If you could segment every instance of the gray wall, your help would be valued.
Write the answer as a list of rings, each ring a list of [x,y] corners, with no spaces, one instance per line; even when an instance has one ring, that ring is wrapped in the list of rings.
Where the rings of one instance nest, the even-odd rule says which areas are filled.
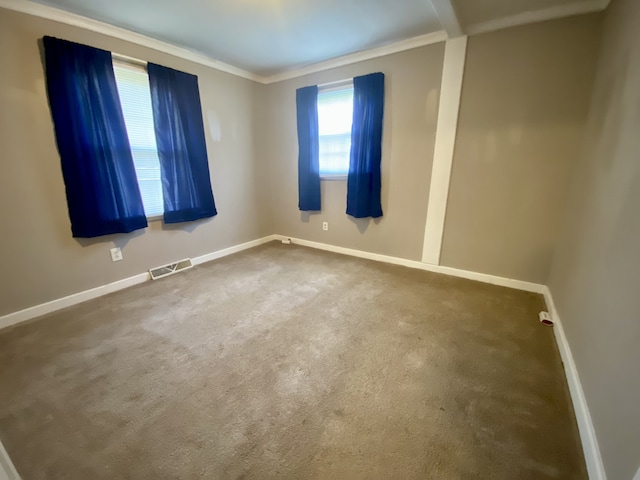
[[[629,480],[640,465],[640,285],[640,5],[637,0],[614,0],[606,15],[602,49],[585,142],[581,157],[574,171],[574,180],[559,243],[552,266],[549,284],[575,360],[592,418],[609,480]]]
[[[458,128],[444,232],[441,263],[448,266],[543,284],[547,282],[553,250],[558,236],[571,168],[578,156],[579,147],[586,121],[600,38],[601,15],[589,15],[507,29],[469,38]]]
[[[113,38],[39,18],[0,9],[0,222],[2,226],[0,260],[3,274],[0,278],[0,315],[105,284],[143,272],[151,267],[186,257],[193,257],[258,238],[264,234],[264,225],[259,221],[266,209],[258,198],[254,154],[255,109],[263,92],[264,86]],[[116,235],[89,241],[72,239],[71,235],[59,157],[56,147],[47,99],[38,41],[44,35],[52,35],[162,64],[198,75],[202,101],[213,189],[219,214],[212,219],[169,228],[155,221],[145,230],[129,235]],[[112,263],[108,250],[115,245],[122,246],[124,261]],[[209,130],[220,124],[221,141],[215,141]]]
[[[586,121],[599,44],[601,15],[590,15],[510,29],[469,39],[458,132],[442,249],[442,265],[546,284],[570,177],[570,170],[576,159]],[[267,121],[263,130],[265,153],[259,157],[270,180],[271,218],[276,233],[334,245],[420,261],[421,257],[436,125],[443,54],[441,43],[267,86]],[[386,74],[387,90],[383,145],[383,217],[378,221],[355,220],[345,214],[346,181],[322,181],[322,212],[309,215],[297,211],[297,144],[295,116],[295,90],[301,86],[325,83],[379,70]],[[322,221],[329,221],[329,232],[321,231]]]
[[[268,122],[264,125],[265,149],[260,161],[268,165],[268,176],[271,187],[271,215],[274,233],[366,251],[419,260],[421,255],[434,146],[438,104],[444,51],[444,43],[439,43],[267,86]],[[297,160],[298,152],[296,122],[295,92],[298,87],[326,83],[378,71],[385,73],[386,91],[384,121],[382,175],[382,206],[384,215],[380,220],[354,219],[346,215],[346,181],[322,181],[322,212],[309,215],[298,211]],[[329,231],[322,231],[322,221],[329,221]]]
[[[261,85],[103,35],[2,9],[0,19],[0,202],[1,246],[0,315],[135,275],[153,266],[189,256],[193,257],[275,233],[416,260],[420,259],[430,181],[444,47],[440,43],[268,86]],[[603,47],[584,146],[580,151],[600,35],[600,16],[593,15],[511,29],[470,38],[442,257],[445,265],[541,283],[549,281],[581,378],[610,480],[631,478],[638,466],[640,383],[635,370],[640,363],[640,298],[636,292],[640,283],[640,161],[640,87],[640,4],[634,0],[615,0],[606,17]],[[44,35],[58,36],[198,74],[199,78],[213,185],[219,216],[185,226],[165,227],[157,221],[144,231],[92,240],[71,239],[59,159],[55,144],[37,41]],[[323,212],[307,216],[297,210],[297,147],[295,117],[295,89],[305,85],[328,82],[382,70],[387,80],[383,165],[383,218],[378,221],[355,220],[345,215],[346,181],[323,181]],[[112,263],[108,251],[114,244],[123,248],[124,261]],[[564,222],[562,218],[570,178],[574,178]],[[323,233],[320,222],[329,221],[330,230]]]
[[[5,226],[0,257],[8,273],[0,282],[0,315],[134,275],[154,266],[188,256],[194,257],[274,233],[414,260],[421,258],[433,154],[444,51],[444,43],[431,45],[271,85],[260,85],[146,48],[81,29],[5,10],[0,17],[1,60],[0,95],[3,107],[0,116],[0,221]],[[584,123],[600,28],[599,16],[587,16],[513,29],[470,38],[450,196],[445,227],[442,258],[445,265],[545,284],[570,171]],[[155,221],[147,230],[88,241],[71,239],[59,159],[55,144],[37,42],[44,35],[57,36],[188,71],[199,76],[212,179],[219,216],[184,226],[166,227]],[[297,140],[294,91],[300,86],[324,83],[382,70],[387,82],[382,165],[383,178],[382,197],[384,216],[378,220],[356,220],[346,215],[346,181],[322,181],[323,211],[318,214],[301,214],[297,208]],[[124,262],[111,263],[108,249],[114,245],[123,247]],[[321,231],[322,221],[329,221],[329,232]],[[215,133],[218,124],[222,130],[220,142]]]

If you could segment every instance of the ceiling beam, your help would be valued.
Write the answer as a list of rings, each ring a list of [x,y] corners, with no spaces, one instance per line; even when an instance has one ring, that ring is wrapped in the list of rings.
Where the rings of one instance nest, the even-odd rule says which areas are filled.
[[[429,0],[444,30],[446,31],[449,38],[456,38],[464,35],[454,7],[451,0]]]

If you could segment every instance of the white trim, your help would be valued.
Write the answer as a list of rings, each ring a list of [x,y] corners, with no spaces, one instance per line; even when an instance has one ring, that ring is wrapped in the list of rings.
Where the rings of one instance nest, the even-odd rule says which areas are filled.
[[[191,262],[195,265],[198,265],[224,257],[251,248],[273,241],[277,239],[275,235],[270,235],[251,241],[230,247],[207,254],[193,258]]]
[[[609,4],[609,0],[581,0],[573,3],[546,8],[546,9],[530,11],[510,16],[470,25],[465,28],[468,35],[474,35],[517,26],[573,16],[600,11],[604,10]]]
[[[318,85],[318,94],[332,92],[342,90],[353,89],[354,83],[353,78],[349,78],[349,79],[323,84]]]
[[[447,37],[446,32],[441,31],[428,34],[422,35],[380,47],[362,51],[346,55],[297,69],[272,75],[262,79],[262,83],[269,84],[291,79],[363,61],[396,53],[428,45],[439,43],[445,41]]]
[[[0,0],[0,7],[66,24],[113,37],[165,53],[230,74],[264,84],[269,84],[298,77],[328,69],[346,65],[444,41],[446,40],[446,33],[442,31],[431,33],[392,43],[384,46],[350,54],[301,68],[265,77],[217,60],[203,54],[137,33],[129,30],[53,7],[27,0]]]
[[[0,0],[0,7],[11,10],[51,20],[113,37],[178,57],[227,73],[240,77],[258,82],[263,81],[260,76],[229,64],[211,58],[203,54],[140,34],[132,31],[53,7],[25,0]]]
[[[339,89],[348,85],[353,85],[353,77],[348,78],[330,82],[325,83],[317,85],[319,90],[322,89],[326,91],[335,88]]]
[[[456,139],[466,55],[467,36],[446,40],[438,118],[426,220],[423,244],[422,262],[439,266],[444,229],[452,166]]]
[[[634,477],[633,476],[633,480],[640,480],[640,467],[639,467]]]
[[[457,14],[451,0],[429,0],[442,26],[445,30],[449,38],[455,38],[464,35],[464,33],[460,25]]]
[[[227,73],[263,84],[270,84],[346,65],[445,41],[449,37],[455,37],[457,30],[454,22],[455,12],[452,6],[449,13],[445,7],[451,0],[431,0],[433,7],[447,31],[443,30],[422,35],[383,46],[339,57],[315,64],[265,77],[227,63],[222,62],[203,54],[116,26],[57,8],[27,0],[0,0],[0,8],[11,10],[77,27],[123,40],[155,50]],[[535,12],[529,12],[470,26],[467,33],[476,34],[528,23],[602,10],[608,6],[610,0],[590,0],[577,2],[566,6],[555,7]]]
[[[550,289],[545,286],[543,294],[554,325],[553,327],[557,345],[560,352],[578,426],[589,477],[590,480],[606,480],[606,475],[593,423],[572,353],[563,328],[561,319],[555,306]]]
[[[0,441],[0,480],[20,480],[20,477],[2,443]]]
[[[358,250],[280,235],[270,235],[265,237],[193,258],[193,264],[197,265],[224,257],[272,241],[289,239],[292,243],[326,251],[458,277],[490,284],[543,294],[554,324],[554,334],[561,355],[578,425],[590,480],[606,480],[606,475],[593,425],[574,360],[549,288],[543,285],[529,282],[416,261]],[[149,277],[149,273],[143,273],[125,279],[6,315],[0,317],[0,329],[95,298],[147,281]],[[0,480],[20,480],[18,475],[1,443],[0,444]],[[633,480],[640,480],[639,472]]]
[[[0,329],[19,323],[74,305],[126,288],[142,283],[148,280],[149,276],[148,272],[139,274],[114,282],[70,295],[5,315],[0,317]]]
[[[114,52],[112,52],[112,63],[119,63],[130,68],[141,69],[147,72],[148,68],[148,63],[147,61]],[[161,216],[162,215],[155,215],[146,218],[148,219]]]
[[[544,285],[518,280],[443,266],[427,264],[423,262],[358,250],[322,243],[280,235],[274,235],[274,240],[281,240],[290,239],[291,243],[299,245],[332,252],[406,267],[428,271],[481,282],[531,292],[543,294],[546,288]]]
[[[111,283],[80,292],[28,308],[2,316],[0,316],[0,329],[7,327],[56,311],[130,287],[148,281],[150,278],[149,272],[145,272]],[[193,265],[198,265],[222,257],[275,240],[275,236],[272,235],[197,257],[192,259]]]
[[[463,270],[368,252],[279,235],[273,235],[276,240],[290,239],[291,243],[336,253],[438,273],[526,291],[544,295],[547,306],[554,324],[553,328],[556,340],[562,359],[576,417],[590,480],[607,480],[594,428],[574,360],[562,326],[561,320],[555,307],[549,288],[544,285],[475,272]]]

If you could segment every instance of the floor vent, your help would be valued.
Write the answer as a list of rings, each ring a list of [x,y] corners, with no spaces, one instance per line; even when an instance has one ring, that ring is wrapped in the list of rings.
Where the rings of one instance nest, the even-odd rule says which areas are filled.
[[[156,280],[179,272],[193,267],[192,260],[188,258],[174,263],[169,264],[153,268],[149,270],[152,279]]]

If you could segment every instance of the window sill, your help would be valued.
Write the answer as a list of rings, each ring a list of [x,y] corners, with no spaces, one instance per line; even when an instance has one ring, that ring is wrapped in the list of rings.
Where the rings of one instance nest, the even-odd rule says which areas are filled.
[[[156,215],[147,217],[147,222],[149,222],[162,221],[164,216],[162,215],[164,214],[158,214],[160,215]]]
[[[347,180],[347,174],[324,175],[322,175],[321,173],[320,178],[322,182],[323,180],[332,181],[339,180],[337,181],[343,180]]]

